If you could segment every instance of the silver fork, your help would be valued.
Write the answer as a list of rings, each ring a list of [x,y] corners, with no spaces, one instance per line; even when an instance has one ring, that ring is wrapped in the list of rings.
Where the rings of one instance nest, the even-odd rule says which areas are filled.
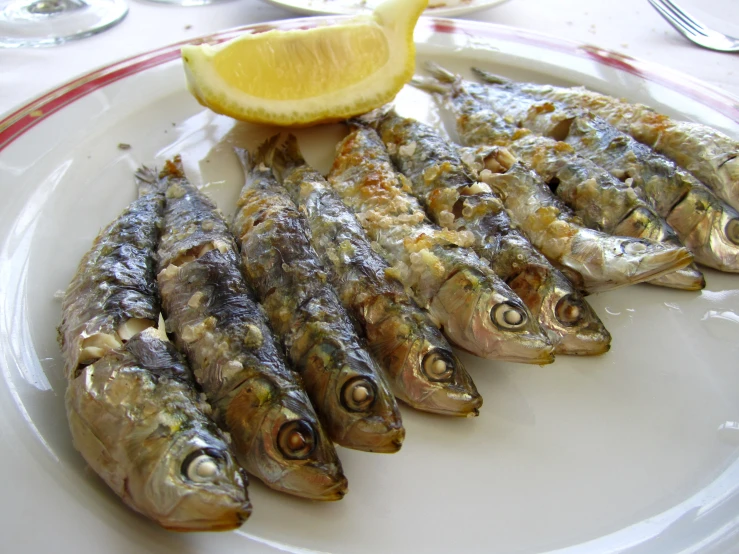
[[[678,31],[691,41],[698,45],[708,49],[725,52],[739,52],[739,39],[724,34],[708,28],[691,16],[670,0],[648,0],[653,7]]]

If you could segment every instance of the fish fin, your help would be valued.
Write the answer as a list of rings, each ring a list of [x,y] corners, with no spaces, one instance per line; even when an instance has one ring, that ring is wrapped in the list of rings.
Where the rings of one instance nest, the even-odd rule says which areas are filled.
[[[481,69],[476,67],[471,67],[472,71],[476,74],[476,76],[484,82],[492,84],[501,85],[506,85],[513,84],[511,80],[506,78],[487,71]]]
[[[134,176],[135,181],[138,191],[138,196],[141,197],[147,196],[153,194],[164,194],[167,185],[160,179],[156,168],[151,168],[144,165],[135,171]]]
[[[409,84],[414,87],[429,93],[445,95],[451,91],[449,84],[435,79],[434,78],[414,76],[411,80]]]
[[[165,161],[164,165],[162,169],[159,174],[160,179],[167,177],[172,178],[186,179],[183,165],[182,160],[180,155],[176,155],[175,157],[170,160]]]
[[[392,112],[394,111],[394,102],[389,102],[378,108],[372,110],[353,119],[363,124],[376,127],[382,119]]]
[[[262,164],[270,167],[275,147],[281,136],[279,133],[269,138],[259,145],[253,154],[242,148],[234,147],[234,151],[245,173],[249,173],[256,167]]]
[[[300,150],[296,136],[290,133],[281,147],[273,150],[271,157],[271,167],[276,176],[281,180],[286,170],[301,166],[307,164]]]
[[[450,84],[455,84],[462,80],[460,76],[453,73],[434,62],[429,61],[424,64],[424,69],[440,82]]]

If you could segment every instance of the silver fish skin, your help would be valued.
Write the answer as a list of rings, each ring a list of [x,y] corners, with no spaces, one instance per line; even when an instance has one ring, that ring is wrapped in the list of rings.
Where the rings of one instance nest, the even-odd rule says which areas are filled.
[[[424,312],[408,297],[400,283],[386,276],[388,265],[382,257],[372,250],[370,242],[353,212],[346,207],[322,175],[305,162],[294,135],[290,135],[283,146],[276,151],[271,163],[274,172],[305,217],[310,227],[311,241],[323,264],[329,270],[329,278],[343,304],[363,329],[368,348],[383,369],[396,397],[416,409],[445,415],[460,416],[476,416],[483,401],[472,380],[446,340]]]
[[[631,135],[637,140],[671,159],[694,176],[725,202],[739,212],[739,141],[715,129],[699,123],[674,120],[642,104],[631,103],[579,87],[568,88],[526,83],[521,85],[522,91],[538,98],[551,100],[570,107],[582,108],[603,118],[620,130]]]
[[[543,255],[536,250],[510,220],[501,200],[489,187],[473,181],[455,147],[443,139],[434,128],[417,121],[389,112],[378,119],[375,124],[395,164],[408,179],[416,197],[421,201],[434,222],[443,227],[454,230],[467,230],[475,236],[475,252],[491,264],[491,268],[502,278],[527,305],[554,346],[556,354],[590,355],[602,354],[609,349],[611,337],[600,320],[581,295],[560,271],[553,267]]]
[[[155,327],[160,315],[155,273],[155,249],[162,215],[163,197],[152,193],[137,200],[99,234],[90,251],[83,258],[63,300],[59,334],[68,382],[65,398],[67,414],[74,445],[97,474],[127,505],[168,529],[183,531],[210,531],[236,529],[252,512],[246,492],[246,475],[233,460],[227,437],[208,419],[211,407],[200,399],[188,367],[162,330]]]
[[[353,323],[330,284],[327,273],[310,242],[308,224],[267,165],[275,147],[274,137],[251,156],[244,150],[237,150],[246,174],[246,183],[242,189],[232,227],[240,243],[241,257],[247,280],[253,288],[269,319],[276,336],[281,342],[293,367],[300,373],[309,396],[331,439],[344,447],[372,452],[393,453],[401,448],[405,433],[396,401],[376,362],[361,345]]]
[[[234,239],[220,213],[212,202],[188,182],[184,175],[180,159],[166,163],[159,177],[166,194],[164,229],[159,245],[159,268],[158,279],[168,330],[174,334],[178,346],[185,352],[198,381],[214,409],[215,420],[232,436],[236,457],[245,469],[273,489],[315,500],[338,500],[346,494],[347,483],[333,445],[324,431],[296,374],[289,369],[271,334],[264,313],[258,306],[241,272],[240,259]],[[139,178],[152,179],[139,171]]]
[[[165,528],[178,531],[223,531],[237,528],[250,515],[251,507],[245,493],[246,475],[236,463],[230,451],[229,441],[208,417],[210,406],[199,398],[187,367],[172,344],[161,338],[150,328],[134,336],[120,348],[112,350],[93,363],[81,368],[77,377],[70,381],[66,395],[67,412],[74,444],[92,468],[130,507],[152,519]]]
[[[518,127],[493,110],[486,98],[486,85],[467,81],[434,65],[429,68],[436,78],[435,82],[416,78],[414,83],[417,87],[445,97],[447,106],[455,116],[458,135],[462,144],[481,145],[481,151],[488,145],[504,146],[540,175],[547,182],[554,193],[568,205],[587,227],[609,234],[649,239],[676,246],[681,244],[674,231],[646,202],[635,189],[620,181],[592,162],[575,154],[571,146],[548,137],[535,136],[530,130]],[[703,274],[691,263],[686,267],[648,281],[652,284],[685,290],[701,290],[705,285]],[[468,152],[466,156],[485,158],[482,152]]]
[[[656,212],[674,229],[682,243],[690,250],[698,263],[726,272],[739,272],[739,213],[718,198],[692,175],[679,167],[670,159],[655,152],[614,127],[601,118],[585,113],[581,109],[564,107],[550,101],[541,101],[520,91],[521,87],[512,82],[490,85],[486,94],[495,101],[495,109],[506,114],[518,124],[540,134],[558,139],[563,139],[579,153],[624,181],[630,179],[633,186],[639,187]],[[500,79],[478,70],[478,74],[484,79],[500,83]]]
[[[337,152],[328,180],[341,199],[356,215],[376,249],[392,265],[387,273],[401,282],[410,296],[429,313],[451,343],[480,357],[539,364],[553,362],[552,347],[525,305],[509,287],[468,246],[474,246],[474,239],[470,233],[444,230],[432,224],[415,198],[405,177],[395,171],[382,141],[374,130],[363,125],[354,125],[352,131],[337,147]]]

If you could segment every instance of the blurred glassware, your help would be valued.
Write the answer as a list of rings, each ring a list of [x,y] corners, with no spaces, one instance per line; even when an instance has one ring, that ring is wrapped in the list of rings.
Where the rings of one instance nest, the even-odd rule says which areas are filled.
[[[103,31],[120,22],[129,11],[125,0],[0,0],[0,47],[10,48],[55,46],[69,41],[86,37]]]
[[[220,3],[231,0],[150,0],[153,2],[171,5],[184,6],[184,7],[197,6],[207,5],[216,3]]]

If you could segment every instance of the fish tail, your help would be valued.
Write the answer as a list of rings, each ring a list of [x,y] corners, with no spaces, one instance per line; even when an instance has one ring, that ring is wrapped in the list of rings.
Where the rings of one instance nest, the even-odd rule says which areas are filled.
[[[269,138],[259,145],[257,149],[253,154],[242,148],[234,147],[234,151],[245,173],[249,173],[261,165],[271,166],[274,155],[276,145],[280,138],[279,133]]]
[[[159,174],[160,179],[170,178],[181,179],[185,179],[185,173],[180,154],[169,160],[165,161],[164,165]]]
[[[414,87],[429,93],[434,94],[446,95],[450,92],[451,88],[447,83],[432,78],[415,76],[410,80],[410,85]]]
[[[153,194],[164,194],[167,185],[160,179],[156,168],[151,168],[147,166],[143,165],[134,172],[134,177],[138,192],[139,197],[144,197]]]
[[[452,84],[456,84],[461,80],[460,76],[453,73],[434,62],[429,61],[424,64],[424,69],[430,73],[434,78],[443,83]]]
[[[481,69],[476,67],[471,67],[472,71],[476,74],[476,76],[484,82],[492,84],[501,85],[507,85],[512,83],[512,81],[506,78],[487,71]]]
[[[281,179],[286,171],[306,164],[305,160],[300,150],[297,139],[294,134],[289,134],[284,143],[280,148],[274,148],[271,155],[270,164],[276,176]]]
[[[360,123],[376,127],[386,116],[394,111],[394,104],[391,102],[385,104],[382,106],[359,116],[352,118]]]

